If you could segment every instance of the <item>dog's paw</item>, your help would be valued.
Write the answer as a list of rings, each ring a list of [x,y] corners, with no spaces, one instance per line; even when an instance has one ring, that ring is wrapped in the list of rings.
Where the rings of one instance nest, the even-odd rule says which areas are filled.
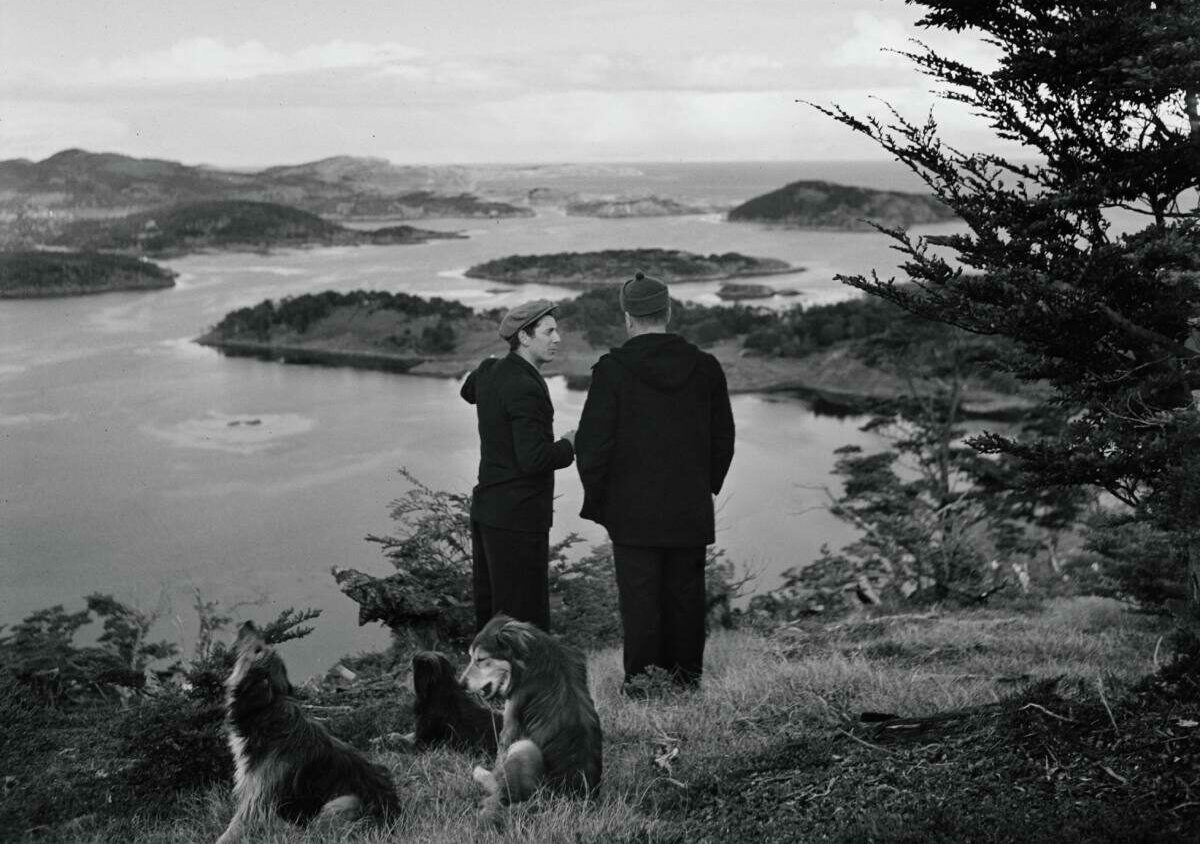
[[[485,800],[479,815],[479,823],[480,827],[486,830],[502,831],[504,818],[499,801],[492,798]]]
[[[472,772],[472,776],[475,782],[479,784],[489,796],[494,794],[498,788],[497,782],[492,772],[483,766],[476,765]]]
[[[391,749],[403,753],[416,751],[416,732],[404,734],[397,732],[390,732],[382,736],[373,737],[370,741],[371,751],[377,752],[387,749]]]

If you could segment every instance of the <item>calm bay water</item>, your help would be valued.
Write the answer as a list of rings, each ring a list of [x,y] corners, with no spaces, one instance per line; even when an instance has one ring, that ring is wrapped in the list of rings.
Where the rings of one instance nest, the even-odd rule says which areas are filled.
[[[770,277],[767,284],[802,290],[804,303],[846,296],[834,273],[893,269],[898,257],[878,235],[800,232],[724,223],[713,217],[603,221],[546,214],[529,220],[437,220],[421,225],[468,233],[469,239],[402,247],[371,247],[194,256],[167,263],[181,275],[174,290],[55,300],[0,302],[0,623],[10,623],[56,602],[77,610],[94,590],[164,613],[160,634],[187,645],[194,636],[193,592],[231,604],[266,597],[266,605],[238,609],[239,617],[268,618],[286,606],[322,608],[316,632],[286,654],[297,677],[324,669],[340,655],[376,646],[387,639],[380,626],[357,627],[357,607],[338,591],[328,571],[336,564],[385,575],[390,569],[366,535],[391,531],[386,505],[408,489],[396,469],[403,466],[434,488],[469,490],[478,454],[472,409],[459,400],[455,381],[228,359],[191,341],[231,309],[266,299],[329,289],[383,289],[455,298],[477,307],[505,306],[531,297],[571,295],[555,288],[504,289],[461,276],[474,263],[509,254],[656,247],[777,257],[806,269],[800,274]],[[823,503],[834,448],[852,442],[871,444],[852,421],[816,416],[794,399],[744,395],[734,398],[738,446],[727,488],[718,501],[718,543],[734,559],[761,571],[759,587],[773,588],[782,569],[812,560],[823,542],[836,546],[850,538],[847,528],[813,507]],[[602,531],[577,517],[581,495],[574,469],[559,473],[555,539],[574,529],[592,543],[602,541]],[[559,430],[575,427],[585,396],[551,380]],[[715,284],[677,285],[676,296],[715,304]],[[742,173],[743,199],[789,180],[759,186]],[[712,171],[709,179],[731,188],[739,173]],[[668,186],[654,192],[682,195]]]

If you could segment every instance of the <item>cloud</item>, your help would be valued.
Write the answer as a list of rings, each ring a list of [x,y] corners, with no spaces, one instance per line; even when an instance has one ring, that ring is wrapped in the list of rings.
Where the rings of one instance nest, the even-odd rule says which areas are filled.
[[[69,145],[221,164],[267,164],[345,153],[386,156],[402,162],[606,160],[657,160],[681,158],[879,157],[880,151],[797,102],[841,103],[857,114],[880,112],[879,98],[893,103],[910,119],[921,120],[933,102],[927,81],[901,57],[880,52],[880,47],[910,48],[911,26],[865,10],[841,21],[841,39],[828,38],[828,48],[775,49],[762,45],[724,49],[570,50],[559,44],[552,49],[499,52],[426,53],[393,41],[327,40],[281,49],[265,41],[190,37],[166,47],[58,71],[27,69],[0,78],[0,155],[47,155]],[[946,38],[955,56],[981,52],[975,38]],[[966,128],[958,114],[944,113],[946,128]]]
[[[165,84],[246,79],[283,74],[299,74],[347,68],[373,68],[410,60],[420,55],[420,51],[398,44],[388,42],[376,44],[338,40],[307,46],[291,52],[277,51],[254,39],[232,46],[214,38],[196,37],[178,42],[166,49],[130,56],[107,62],[87,61],[82,68],[79,76],[94,85]]]
[[[888,18],[865,12],[857,12],[853,18],[853,34],[838,44],[829,54],[828,61],[835,66],[846,68],[910,68],[909,61],[891,51],[911,48],[912,29],[897,19]]]
[[[431,55],[394,42],[369,43],[338,40],[281,51],[255,39],[234,44],[205,36],[182,40],[168,47],[104,62],[91,60],[56,75],[29,67],[0,80],[0,89],[11,98],[90,102],[100,99],[131,103],[147,98],[183,97],[214,102],[282,102],[321,105],[376,102],[452,102],[465,96],[504,97],[567,91],[770,91],[811,87],[831,83],[839,71],[800,51],[781,59],[767,51],[739,50],[657,52],[544,50],[528,53],[489,53],[473,55]]]
[[[852,17],[853,32],[824,55],[823,59],[828,65],[849,71],[864,72],[910,73],[916,78],[917,73],[910,60],[896,51],[922,54],[924,44],[941,55],[950,57],[983,71],[990,71],[996,67],[1001,54],[998,48],[984,42],[970,31],[950,32],[939,29],[916,30],[908,21],[861,11]]]
[[[780,83],[798,76],[796,64],[782,61],[763,53],[730,51],[690,53],[677,55],[649,55],[629,53],[590,53],[553,56],[550,62],[536,68],[525,65],[523,75],[527,83],[535,83],[539,76],[551,81],[545,88],[604,90],[766,90],[778,88]]]

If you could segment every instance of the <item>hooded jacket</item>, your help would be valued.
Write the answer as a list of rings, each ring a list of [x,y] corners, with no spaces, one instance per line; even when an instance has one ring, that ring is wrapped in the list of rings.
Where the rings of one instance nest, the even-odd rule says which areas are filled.
[[[514,352],[501,359],[486,359],[466,379],[460,393],[464,400],[476,406],[480,444],[478,482],[473,492],[471,517],[480,524],[504,529],[531,532],[549,531],[553,515],[554,471],[570,465],[575,455],[570,442],[553,436],[553,406],[544,380],[536,368]]]
[[[673,333],[640,334],[602,356],[592,369],[592,379],[575,440],[577,465],[585,492],[581,516],[604,525],[613,543],[654,547],[693,547],[712,543],[715,538],[713,496],[720,492],[733,457],[735,429],[725,376],[718,360]]]

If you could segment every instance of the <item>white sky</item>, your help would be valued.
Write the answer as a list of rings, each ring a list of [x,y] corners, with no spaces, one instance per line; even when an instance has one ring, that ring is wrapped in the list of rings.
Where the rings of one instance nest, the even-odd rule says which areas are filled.
[[[43,158],[69,146],[229,167],[292,163],[341,154],[382,156],[396,163],[879,159],[881,150],[796,100],[838,103],[860,114],[883,113],[882,99],[918,121],[931,109],[958,145],[973,149],[996,147],[983,122],[929,95],[930,82],[883,48],[907,48],[913,36],[975,63],[988,61],[988,53],[968,37],[918,31],[912,25],[918,11],[897,0],[324,0],[0,0],[0,158]]]

